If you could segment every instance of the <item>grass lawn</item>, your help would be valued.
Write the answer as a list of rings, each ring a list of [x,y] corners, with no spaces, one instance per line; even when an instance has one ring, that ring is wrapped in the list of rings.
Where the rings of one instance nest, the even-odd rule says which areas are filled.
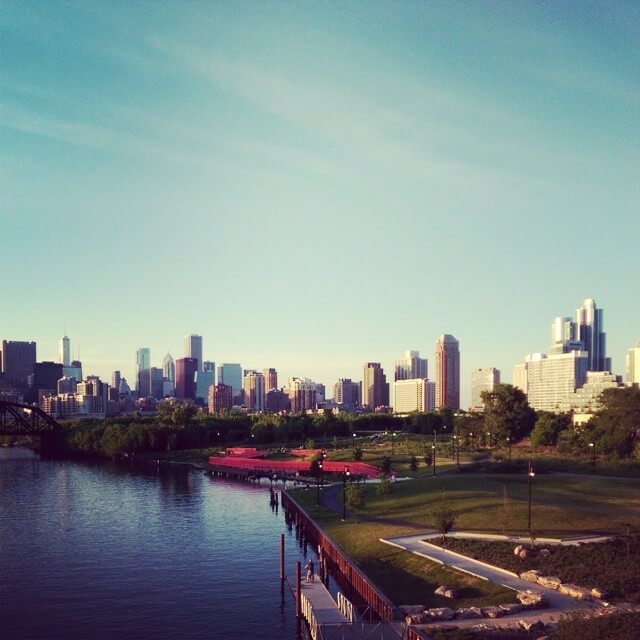
[[[479,476],[467,474],[459,476],[444,476],[437,478],[419,478],[413,481],[400,482],[393,484],[393,495],[385,500],[377,495],[375,486],[367,485],[365,489],[365,508],[362,513],[394,519],[401,519],[426,528],[432,520],[432,511],[440,502],[443,496],[458,517],[457,530],[480,530],[511,534],[527,532],[527,476]],[[532,528],[535,534],[566,534],[570,532],[603,532],[620,533],[624,531],[623,522],[628,522],[640,527],[640,481],[636,479],[604,479],[585,477],[567,477],[535,476],[532,487]]]
[[[461,597],[455,601],[455,607],[508,603],[515,602],[515,592],[441,566],[426,559],[380,542],[380,538],[396,536],[407,532],[407,528],[386,524],[350,521],[343,523],[338,515],[324,508],[315,507],[315,491],[294,490],[290,493],[320,525],[340,546],[343,550],[396,605],[421,604],[429,607],[452,606],[452,600],[434,595],[434,589],[443,584],[461,589]]]

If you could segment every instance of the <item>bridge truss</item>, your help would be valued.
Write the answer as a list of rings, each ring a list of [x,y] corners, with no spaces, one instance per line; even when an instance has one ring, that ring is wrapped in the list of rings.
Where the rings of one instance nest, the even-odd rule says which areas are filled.
[[[0,435],[15,435],[19,436],[30,435],[40,435],[53,432],[62,428],[53,418],[39,408],[34,406],[12,402],[4,401],[0,399]]]

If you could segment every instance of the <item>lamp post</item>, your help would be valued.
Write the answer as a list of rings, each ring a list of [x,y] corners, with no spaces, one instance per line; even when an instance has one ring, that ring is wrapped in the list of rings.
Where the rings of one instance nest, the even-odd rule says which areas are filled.
[[[456,453],[456,444],[457,436],[455,433],[452,437],[452,461],[455,461]]]
[[[357,436],[356,432],[353,432],[352,436],[353,438],[353,446],[355,450],[356,442],[356,436]]]
[[[343,501],[342,519],[343,523],[346,519],[346,488],[347,480],[350,475],[350,471],[348,466],[345,466],[343,473]]]
[[[392,459],[394,456],[394,446],[396,434],[395,430],[391,435],[392,449]]]
[[[591,448],[592,454],[592,462],[593,470],[595,473],[596,465],[596,458],[595,443],[590,441],[589,446]]]
[[[457,459],[456,458],[457,468],[458,472],[460,469],[460,436],[458,436],[457,441],[457,451],[456,453]]]
[[[489,431],[487,431],[487,440],[488,448],[491,449],[491,432]]]
[[[513,459],[512,458],[512,441],[510,437],[507,437],[507,441],[509,450],[509,460]]]
[[[319,461],[318,466],[318,470],[319,468],[317,479],[317,487],[316,506],[319,507],[320,505],[320,487],[323,470],[323,463]]]
[[[432,457],[433,473],[434,478],[436,475],[436,449],[435,445],[432,445]]]
[[[531,463],[529,463],[528,478],[528,529],[529,537],[531,537],[531,523],[532,501],[532,481],[535,474],[532,467]]]
[[[469,445],[472,450],[473,448],[473,432],[469,432]]]

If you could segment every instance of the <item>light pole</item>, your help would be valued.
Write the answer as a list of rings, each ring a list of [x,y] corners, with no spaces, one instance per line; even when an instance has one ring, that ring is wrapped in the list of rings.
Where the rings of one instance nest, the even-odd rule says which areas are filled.
[[[346,519],[346,489],[347,479],[350,475],[350,471],[348,466],[345,465],[343,473],[343,504],[342,521],[344,522]]]
[[[455,461],[456,453],[456,444],[457,436],[455,433],[452,437],[452,461]]]
[[[356,432],[353,432],[352,436],[353,438],[353,446],[355,450],[356,444],[356,436],[357,436]]]
[[[395,430],[391,435],[392,449],[392,459],[394,456],[394,446],[396,434]]]
[[[432,457],[433,473],[434,478],[436,475],[436,449],[435,445],[432,445]]]
[[[488,448],[491,449],[491,432],[489,431],[487,431],[487,440]]]
[[[323,463],[319,461],[318,466],[317,487],[316,506],[319,507],[320,505],[320,487],[323,470]]]
[[[530,538],[532,533],[531,524],[532,500],[532,481],[535,474],[532,467],[531,463],[529,463],[528,478],[528,533]]]
[[[589,446],[591,448],[592,454],[592,462],[593,470],[595,473],[596,465],[596,458],[595,443],[590,441]]]
[[[513,459],[512,458],[512,442],[510,437],[507,437],[507,441],[509,450],[509,460]]]
[[[469,445],[472,450],[473,448],[473,433],[471,432],[469,432]]]

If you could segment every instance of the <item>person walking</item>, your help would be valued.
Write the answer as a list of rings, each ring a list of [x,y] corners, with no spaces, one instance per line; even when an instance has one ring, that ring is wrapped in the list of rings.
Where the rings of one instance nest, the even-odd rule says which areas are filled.
[[[314,563],[312,559],[309,559],[305,567],[306,571],[306,582],[309,583],[313,583],[315,578],[314,569]]]

